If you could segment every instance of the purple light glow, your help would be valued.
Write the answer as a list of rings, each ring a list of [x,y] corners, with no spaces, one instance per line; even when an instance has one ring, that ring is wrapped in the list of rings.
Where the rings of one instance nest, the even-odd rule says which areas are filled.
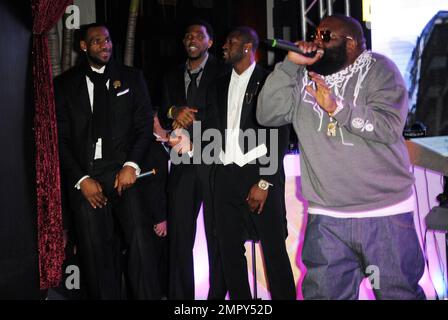
[[[302,299],[300,285],[305,269],[301,263],[300,256],[303,243],[305,220],[304,213],[307,209],[307,205],[300,193],[300,166],[299,155],[287,155],[284,161],[286,180],[286,188],[285,193],[289,236],[287,240],[287,248],[293,269],[294,277],[298,286],[298,299]],[[429,300],[435,298],[435,289],[440,295],[446,290],[444,282],[444,274],[439,263],[435,245],[439,246],[441,258],[445,258],[444,234],[438,234],[435,242],[432,236],[428,236],[427,245],[428,259],[431,272],[430,278],[427,268],[420,282]],[[422,228],[424,227],[424,218],[429,211],[428,204],[432,207],[436,205],[435,199],[438,194],[442,192],[441,175],[415,166],[414,173],[416,180],[416,192],[419,202],[420,217]],[[196,300],[206,300],[209,286],[208,279],[208,260],[207,249],[204,231],[202,209],[197,222],[197,231],[194,249],[194,259],[196,294]],[[264,270],[257,243],[257,261],[258,297],[269,301],[270,297],[266,287],[266,280],[264,276]],[[365,279],[361,285],[359,297],[362,300],[371,300],[375,299]],[[249,276],[249,281],[252,289],[252,279],[251,252],[250,243],[246,243],[246,254],[248,262]],[[418,228],[418,211],[415,210],[416,227]],[[417,233],[421,239],[421,232],[417,229]],[[447,261],[442,261],[444,267]],[[428,192],[426,188],[428,179]],[[428,194],[430,199],[426,199]]]

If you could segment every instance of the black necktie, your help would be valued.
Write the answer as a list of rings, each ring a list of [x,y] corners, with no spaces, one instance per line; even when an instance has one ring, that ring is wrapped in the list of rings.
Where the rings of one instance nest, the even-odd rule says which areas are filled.
[[[190,82],[187,89],[187,105],[191,107],[198,107],[196,106],[195,105],[195,99],[197,92],[198,88],[197,83],[197,79],[203,70],[204,69],[200,69],[197,73],[191,73],[187,70],[190,80]]]
[[[103,158],[107,158],[109,154],[109,147],[110,145],[108,139],[110,138],[108,132],[108,90],[106,85],[109,78],[108,69],[106,66],[105,72],[102,74],[93,71],[89,65],[87,68],[86,75],[91,81],[94,85],[94,91],[92,121],[93,119],[92,128],[92,137],[95,144],[98,140],[98,138],[102,138],[102,154]]]

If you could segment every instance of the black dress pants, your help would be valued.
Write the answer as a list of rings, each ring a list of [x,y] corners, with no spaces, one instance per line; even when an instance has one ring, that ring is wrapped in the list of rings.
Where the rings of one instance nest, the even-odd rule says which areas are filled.
[[[160,299],[160,286],[155,275],[157,267],[154,255],[153,227],[145,215],[135,185],[124,192],[120,198],[114,188],[114,179],[122,166],[112,163],[107,163],[103,161],[95,161],[92,177],[102,185],[103,192],[108,199],[108,204],[102,208],[93,209],[78,189],[72,192],[72,205],[78,249],[81,263],[81,283],[86,286],[86,290],[89,299],[122,299],[125,295],[122,286],[122,271],[126,270],[125,277],[127,290],[131,299]],[[123,265],[123,251],[126,251],[126,258]]]
[[[213,216],[211,210],[211,201],[209,171],[209,167],[198,165],[181,165],[172,165],[169,178],[168,195],[169,202],[168,227],[169,251],[169,299],[176,300],[194,300],[195,294],[193,251],[196,233],[196,223],[201,204],[203,203],[204,226],[206,235],[209,265],[209,278],[210,286],[208,299],[223,299],[226,293],[222,271],[218,258],[217,245],[214,228]]]
[[[268,197],[263,210],[260,214],[250,212],[246,200],[251,187],[258,182],[256,175],[251,178],[246,167],[239,167],[235,165],[224,166],[220,165],[216,167],[214,187],[215,211],[216,228],[222,265],[226,284],[229,290],[231,300],[248,300],[252,299],[248,278],[247,264],[244,244],[248,239],[250,235],[256,235],[260,242],[263,253],[269,288],[272,299],[291,300],[296,298],[295,285],[291,266],[287,252],[285,241],[286,237],[284,223],[285,208],[284,199],[284,184],[276,181],[269,191]]]

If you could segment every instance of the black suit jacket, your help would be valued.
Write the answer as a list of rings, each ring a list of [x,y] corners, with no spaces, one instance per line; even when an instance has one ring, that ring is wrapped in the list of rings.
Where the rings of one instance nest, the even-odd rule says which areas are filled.
[[[149,212],[149,216],[152,218],[151,225],[157,224],[167,219],[167,186],[168,168],[169,154],[162,144],[154,139],[152,139],[150,148],[151,152],[146,153],[143,166],[147,169],[143,171],[148,171],[154,169],[156,170],[156,175],[147,177],[137,180],[136,186],[138,186],[142,205],[143,205],[145,212]]]
[[[114,133],[111,138],[112,144],[113,161],[121,165],[128,161],[136,162],[144,171],[143,159],[149,148],[152,136],[152,121],[150,100],[145,80],[141,72],[136,69],[120,65],[110,62],[109,99],[109,118],[110,132]],[[80,178],[91,173],[95,151],[95,142],[92,137],[92,114],[85,73],[82,66],[77,66],[55,79],[55,95],[59,141],[59,151],[62,174],[67,183],[67,188],[73,188]]]
[[[240,139],[240,147],[244,154],[256,147],[264,143],[268,150],[268,155],[269,159],[273,158],[277,161],[278,167],[274,174],[270,175],[262,175],[259,170],[263,167],[269,167],[269,165],[262,164],[259,159],[254,163],[245,164],[239,172],[238,181],[234,177],[229,177],[238,185],[238,189],[242,192],[241,196],[246,197],[249,192],[251,187],[261,179],[268,181],[273,184],[275,191],[269,191],[267,199],[271,199],[270,204],[266,204],[262,215],[256,215],[258,219],[268,221],[267,216],[280,215],[283,223],[285,238],[289,232],[287,232],[286,209],[284,200],[285,184],[285,177],[283,165],[283,159],[288,147],[289,135],[289,126],[284,126],[276,128],[261,126],[256,119],[256,112],[258,96],[268,75],[267,71],[257,65],[249,81],[246,91],[241,113],[240,124],[240,129],[244,132],[245,130],[252,129],[256,131],[262,129],[267,130],[266,135],[266,139],[260,139],[256,133],[257,141],[256,146],[249,146]],[[231,79],[231,73],[219,78],[211,88],[207,97],[207,112],[205,124],[205,129],[218,129],[221,135],[223,152],[225,150],[226,138],[225,131],[227,127],[228,95],[229,86]],[[246,230],[247,234],[241,235],[245,239],[258,239],[258,232],[251,220],[252,215],[244,215]],[[270,136],[270,130],[277,130],[277,137],[276,141],[271,141]],[[212,192],[214,192],[215,186],[222,183],[215,178],[211,184]],[[273,143],[277,144],[277,148],[273,148]]]
[[[172,129],[172,120],[168,119],[167,114],[170,107],[174,105],[179,107],[186,106],[187,102],[186,98],[185,79],[185,64],[182,64],[173,69],[166,74],[163,80],[163,89],[162,104],[160,107],[158,114],[161,124],[165,129],[170,130]],[[228,66],[220,62],[210,54],[203,71],[199,87],[195,99],[195,105],[189,107],[194,107],[198,109],[197,120],[203,120],[205,113],[207,91],[210,84],[214,82],[220,76],[228,72],[229,68]]]
[[[258,130],[263,129],[267,130],[266,135],[266,139],[259,139],[257,134],[257,143],[256,147],[264,143],[268,150],[267,156],[270,157],[271,151],[271,143],[277,143],[278,148],[275,156],[278,164],[278,169],[274,175],[259,175],[260,168],[269,166],[260,163],[258,158],[255,164],[248,164],[244,167],[247,173],[245,177],[251,185],[255,184],[261,179],[271,182],[275,185],[277,183],[284,184],[284,180],[283,159],[288,146],[289,129],[288,125],[277,128],[266,127],[259,124],[256,119],[256,109],[258,96],[269,73],[261,67],[257,65],[249,81],[246,91],[241,113],[240,124],[240,128],[243,132],[250,129]],[[220,131],[222,139],[222,148],[225,152],[226,138],[225,131],[227,127],[228,95],[229,86],[231,78],[231,72],[217,79],[214,86],[210,88],[207,98],[207,119],[205,125],[205,129],[214,128]],[[246,143],[240,139],[240,147],[244,154],[253,149]],[[278,141],[270,141],[270,137],[269,130],[278,130]]]

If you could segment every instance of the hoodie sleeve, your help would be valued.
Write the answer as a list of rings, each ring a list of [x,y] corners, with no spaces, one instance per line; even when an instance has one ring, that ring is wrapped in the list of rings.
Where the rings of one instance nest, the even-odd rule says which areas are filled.
[[[407,90],[402,77],[395,65],[387,59],[383,58],[375,62],[375,67],[372,68],[361,90],[367,90],[366,100],[364,104],[358,103],[356,104],[343,102],[343,109],[333,117],[338,121],[338,123],[351,133],[364,139],[385,144],[394,144],[401,138],[405,123],[408,111],[408,97]]]
[[[285,125],[291,123],[295,112],[301,98],[300,84],[303,67],[297,65],[286,58],[283,62],[279,63],[267,79],[258,99],[257,112],[257,120],[261,125],[275,127]]]

